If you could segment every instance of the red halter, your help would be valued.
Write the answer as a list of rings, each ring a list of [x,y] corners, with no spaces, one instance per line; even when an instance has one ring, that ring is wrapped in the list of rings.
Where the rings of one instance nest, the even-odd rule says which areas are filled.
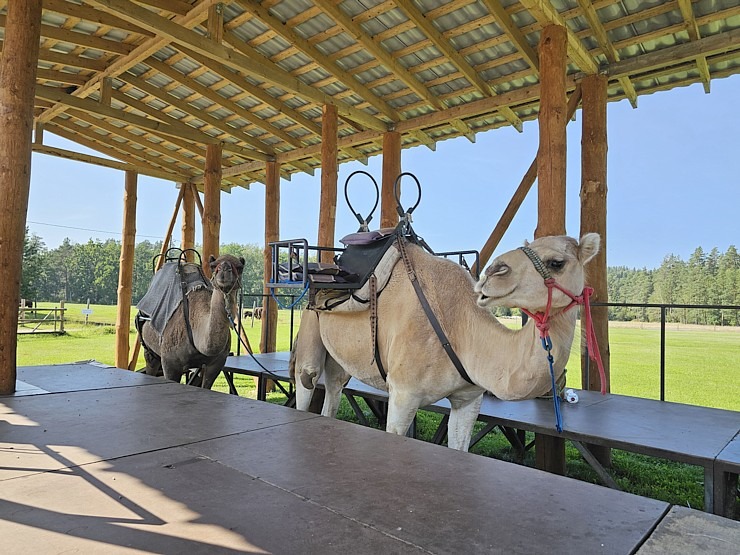
[[[548,299],[545,312],[532,313],[524,308],[520,309],[535,321],[535,327],[539,330],[541,338],[549,337],[553,288],[557,289],[572,299],[571,303],[563,309],[562,314],[577,305],[584,305],[584,324],[589,355],[596,363],[599,371],[601,388],[601,393],[606,395],[606,380],[603,364],[598,346],[591,313],[589,300],[594,291],[593,287],[585,286],[581,295],[577,296],[561,286],[550,276],[549,272],[534,251],[527,247],[522,247],[523,252],[529,257],[540,274],[545,278],[544,282],[548,290]]]

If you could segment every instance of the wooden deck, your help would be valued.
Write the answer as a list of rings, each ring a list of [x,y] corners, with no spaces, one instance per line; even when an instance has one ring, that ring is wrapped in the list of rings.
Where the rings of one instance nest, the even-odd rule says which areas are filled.
[[[18,393],[0,398],[0,534],[4,553],[86,552],[91,553],[367,553],[633,553],[643,547],[647,553],[684,552],[738,553],[740,523],[687,509],[677,515],[671,505],[550,474],[254,400],[189,387],[131,372],[88,364],[18,368]]]

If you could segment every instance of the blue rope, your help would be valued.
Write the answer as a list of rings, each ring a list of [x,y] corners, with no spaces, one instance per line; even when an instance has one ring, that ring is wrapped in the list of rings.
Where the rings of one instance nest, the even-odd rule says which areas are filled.
[[[286,310],[286,309],[290,309],[297,305],[303,298],[309,289],[309,285],[308,282],[299,297],[292,303],[288,305],[283,305],[276,296],[274,292],[274,288],[269,289],[272,296],[279,308]]]
[[[542,337],[542,347],[546,350],[550,373],[554,408],[556,419],[556,430],[560,433],[563,429],[563,423],[560,402],[560,398],[557,391],[556,383],[554,373],[554,359],[551,353],[552,347],[552,343],[549,335],[545,337]]]

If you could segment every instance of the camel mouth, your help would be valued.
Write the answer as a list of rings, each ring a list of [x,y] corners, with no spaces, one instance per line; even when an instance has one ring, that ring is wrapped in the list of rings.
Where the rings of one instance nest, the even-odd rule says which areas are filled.
[[[511,290],[501,294],[496,295],[488,293],[483,292],[481,288],[478,292],[477,304],[481,307],[487,307],[493,305],[500,305],[502,299],[504,299],[513,293],[517,289],[514,286]]]

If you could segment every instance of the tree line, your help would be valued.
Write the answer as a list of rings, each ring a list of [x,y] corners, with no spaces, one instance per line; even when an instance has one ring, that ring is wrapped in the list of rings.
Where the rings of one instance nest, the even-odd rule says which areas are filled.
[[[37,301],[55,302],[86,303],[111,305],[117,303],[118,277],[120,265],[121,241],[111,239],[104,241],[91,239],[86,243],[75,243],[66,238],[56,249],[47,249],[41,237],[27,232],[25,238],[21,287],[21,298]],[[220,253],[244,257],[246,262],[242,277],[244,293],[262,293],[263,273],[263,249],[256,245],[225,244],[220,247]],[[132,290],[132,300],[135,305],[146,292],[152,279],[155,258],[161,252],[162,242],[143,241],[135,245]]]
[[[676,255],[667,255],[658,269],[632,269],[625,267],[610,267],[607,274],[609,302],[618,303],[688,305],[725,305],[740,306],[740,256],[735,246],[731,245],[723,254],[715,247],[708,253],[699,246],[686,262]],[[666,318],[668,322],[714,325],[740,325],[740,310],[673,308],[667,311]],[[610,319],[618,320],[660,321],[660,309],[640,307],[610,307]]]
[[[740,305],[740,256],[735,246],[731,246],[722,254],[716,247],[707,253],[699,246],[686,262],[676,255],[667,255],[658,269],[637,269],[621,266],[608,268],[608,283],[609,301],[615,303],[701,305]],[[67,239],[56,249],[47,249],[40,236],[26,232],[21,289],[22,298],[41,301],[81,303],[116,304],[121,244],[118,240],[90,240],[86,243],[74,243]],[[263,248],[255,244],[243,245],[233,243],[220,246],[221,253],[244,257],[246,263],[243,275],[243,291],[248,294],[261,294],[263,285]],[[153,259],[161,252],[162,242],[143,241],[135,245],[132,296],[134,304],[147,292],[153,273]],[[732,310],[679,308],[668,310],[667,321],[716,325],[740,325],[740,311]],[[640,307],[610,307],[610,320],[659,321],[660,309]],[[512,313],[508,310],[502,310],[501,315]]]

